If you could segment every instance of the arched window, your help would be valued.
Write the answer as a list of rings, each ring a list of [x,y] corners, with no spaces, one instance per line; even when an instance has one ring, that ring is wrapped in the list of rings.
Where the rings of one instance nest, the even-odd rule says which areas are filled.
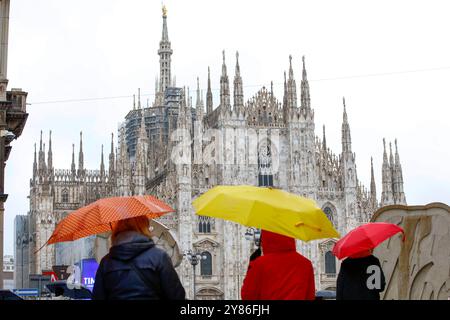
[[[272,162],[271,154],[270,141],[267,141],[260,143],[258,154],[258,165],[259,169],[258,180],[258,186],[273,186]]]
[[[329,251],[325,253],[325,273],[328,274],[335,274],[336,272],[336,261],[334,256],[331,251]]]
[[[204,276],[211,276],[212,274],[212,257],[210,253],[206,251],[202,253],[201,266],[201,275]]]
[[[326,215],[329,220],[334,224],[334,220],[333,213],[332,209],[329,207],[325,207],[323,210],[323,211]]]
[[[211,233],[211,221],[209,217],[200,216],[199,219],[199,227],[198,229],[199,233]]]
[[[64,189],[62,192],[62,203],[68,203],[69,201],[69,193],[67,189]]]

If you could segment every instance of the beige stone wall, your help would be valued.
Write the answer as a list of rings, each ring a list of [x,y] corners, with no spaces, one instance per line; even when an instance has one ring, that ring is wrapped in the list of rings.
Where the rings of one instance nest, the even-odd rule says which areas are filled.
[[[450,300],[450,207],[441,203],[433,203],[425,206],[405,206],[395,205],[384,207],[377,211],[372,218],[372,222],[388,222],[397,224],[404,229],[406,238],[403,243],[401,235],[397,235],[384,242],[373,252],[379,258],[386,277],[386,289],[382,296],[386,300],[396,299],[409,300]]]

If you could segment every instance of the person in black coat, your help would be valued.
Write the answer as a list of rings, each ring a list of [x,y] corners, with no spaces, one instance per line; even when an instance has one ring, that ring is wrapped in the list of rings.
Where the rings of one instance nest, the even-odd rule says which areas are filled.
[[[372,255],[371,251],[357,257],[349,257],[344,260],[341,265],[337,280],[337,285],[336,300],[380,300],[380,292],[384,291],[385,287],[385,277],[378,258]]]
[[[156,247],[151,237],[149,229],[149,220],[144,216],[135,218],[119,221],[113,229],[112,240],[112,246],[109,252],[101,261],[96,274],[93,292],[93,300],[113,300],[150,299],[155,300],[160,299],[185,300],[185,291],[173,266],[170,258],[166,252]]]

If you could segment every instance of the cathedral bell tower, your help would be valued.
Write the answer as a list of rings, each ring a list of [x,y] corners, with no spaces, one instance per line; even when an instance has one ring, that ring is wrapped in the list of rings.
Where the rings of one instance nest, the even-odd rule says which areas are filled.
[[[155,105],[163,105],[164,101],[164,94],[167,88],[172,85],[171,66],[171,56],[173,52],[171,48],[171,42],[169,41],[167,23],[167,10],[165,6],[163,6],[162,11],[163,25],[162,32],[162,36],[159,47],[158,54],[160,57],[159,61],[160,63],[159,86],[156,80],[156,88]]]

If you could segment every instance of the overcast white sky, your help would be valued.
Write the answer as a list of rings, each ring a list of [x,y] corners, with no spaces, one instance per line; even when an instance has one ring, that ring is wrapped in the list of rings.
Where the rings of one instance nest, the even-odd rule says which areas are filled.
[[[315,110],[316,134],[322,136],[322,125],[326,124],[327,142],[335,153],[341,152],[342,96],[345,96],[352,137],[352,147],[355,152],[359,179],[368,187],[370,180],[370,156],[374,157],[378,199],[381,192],[382,137],[392,141],[398,139],[407,203],[414,204],[437,202],[450,203],[449,92],[450,78],[449,1],[323,1],[259,1],[167,0],[169,37],[174,51],[172,73],[176,75],[177,85],[195,86],[199,75],[202,88],[206,88],[207,66],[211,67],[213,88],[218,88],[222,60],[221,53],[224,48],[231,82],[234,75],[235,51],[239,50],[245,97],[249,98],[263,85],[269,86],[272,79],[278,99],[282,101],[283,71],[288,69],[289,53],[293,56],[294,73],[299,87],[301,76],[301,56],[305,55],[311,90],[312,105]],[[15,214],[26,214],[29,209],[29,180],[32,174],[33,144],[39,142],[39,132],[44,129],[44,139],[48,140],[48,131],[53,130],[53,159],[55,168],[70,168],[72,143],[78,148],[79,130],[83,130],[85,166],[90,169],[99,169],[101,143],[108,154],[111,131],[117,133],[117,125],[132,106],[132,95],[140,87],[143,95],[153,94],[155,77],[159,71],[157,51],[161,34],[161,1],[137,0],[77,0],[11,0],[8,68],[9,88],[19,87],[28,92],[29,116],[23,135],[15,142],[6,167],[5,192],[9,194],[5,214],[5,254],[13,254],[13,223]],[[130,97],[81,102],[36,104],[40,102],[118,96]],[[153,96],[143,96],[143,105],[148,97],[152,102]],[[218,91],[214,91],[214,100],[218,99]]]

